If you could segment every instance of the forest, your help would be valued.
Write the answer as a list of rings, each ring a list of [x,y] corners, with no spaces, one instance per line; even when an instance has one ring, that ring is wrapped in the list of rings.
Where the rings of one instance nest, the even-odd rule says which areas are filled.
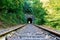
[[[26,23],[25,16],[25,15],[28,10],[28,14],[30,14],[34,15],[35,18],[34,23],[34,24],[43,25],[51,26],[51,27],[56,29],[59,30],[60,30],[60,0],[45,0],[47,1],[43,0],[0,0],[0,27],[6,27],[10,26],[8,27],[21,24],[25,24]]]

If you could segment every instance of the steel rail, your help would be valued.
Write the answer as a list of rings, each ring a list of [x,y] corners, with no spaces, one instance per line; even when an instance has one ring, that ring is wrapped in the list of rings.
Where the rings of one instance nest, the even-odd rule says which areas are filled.
[[[60,32],[58,32],[54,30],[49,29],[39,25],[33,25],[39,28],[40,30],[40,28],[53,34],[54,35],[58,36],[59,38],[60,36]]]
[[[11,30],[5,32],[1,34],[0,33],[0,37],[4,36],[10,33],[19,29],[23,28],[26,24],[25,24],[23,25],[22,25],[18,27]]]

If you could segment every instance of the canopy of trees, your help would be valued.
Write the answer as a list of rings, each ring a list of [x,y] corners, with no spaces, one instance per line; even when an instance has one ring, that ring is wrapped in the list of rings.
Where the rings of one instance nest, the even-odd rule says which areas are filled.
[[[43,24],[51,26],[55,28],[60,29],[60,0],[48,0],[48,2],[46,2],[47,0],[46,1],[42,0],[0,0],[0,26],[2,23],[4,27],[5,26],[11,25],[9,26],[14,25],[25,23],[26,23],[25,16],[26,13],[31,14],[35,17],[34,24],[37,24],[42,25]]]

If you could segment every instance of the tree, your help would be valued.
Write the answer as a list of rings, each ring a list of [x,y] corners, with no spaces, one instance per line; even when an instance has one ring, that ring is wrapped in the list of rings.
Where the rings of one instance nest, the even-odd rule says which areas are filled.
[[[3,22],[3,26],[6,26],[11,25],[9,26],[14,25],[16,25],[22,23],[24,23],[26,21],[22,18],[24,18],[24,15],[22,9],[23,11],[24,0],[1,0],[0,3],[0,21]],[[2,10],[2,11],[1,12],[1,10]]]
[[[46,24],[47,25],[51,26],[55,28],[58,28],[59,30],[60,26],[60,0],[51,0],[45,5],[48,5],[44,8],[48,11],[46,11],[48,15],[45,16]]]
[[[45,22],[44,18],[45,18],[46,13],[46,9],[45,11],[43,7],[42,6],[42,2],[41,4],[40,0],[33,0],[32,8],[33,12],[33,16],[34,15],[36,20],[35,21],[36,24],[44,24]]]

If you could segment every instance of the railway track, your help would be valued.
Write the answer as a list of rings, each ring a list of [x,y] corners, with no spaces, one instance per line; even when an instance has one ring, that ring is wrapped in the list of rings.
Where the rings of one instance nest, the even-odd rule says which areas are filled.
[[[10,32],[6,35],[4,40],[60,40],[60,34],[55,32],[56,33],[49,31],[51,30],[47,30],[44,28],[40,27],[36,25],[30,24],[26,24],[28,25],[23,26],[25,27],[19,28],[16,30],[15,28],[15,30]],[[3,36],[2,35],[2,37],[3,37]]]

